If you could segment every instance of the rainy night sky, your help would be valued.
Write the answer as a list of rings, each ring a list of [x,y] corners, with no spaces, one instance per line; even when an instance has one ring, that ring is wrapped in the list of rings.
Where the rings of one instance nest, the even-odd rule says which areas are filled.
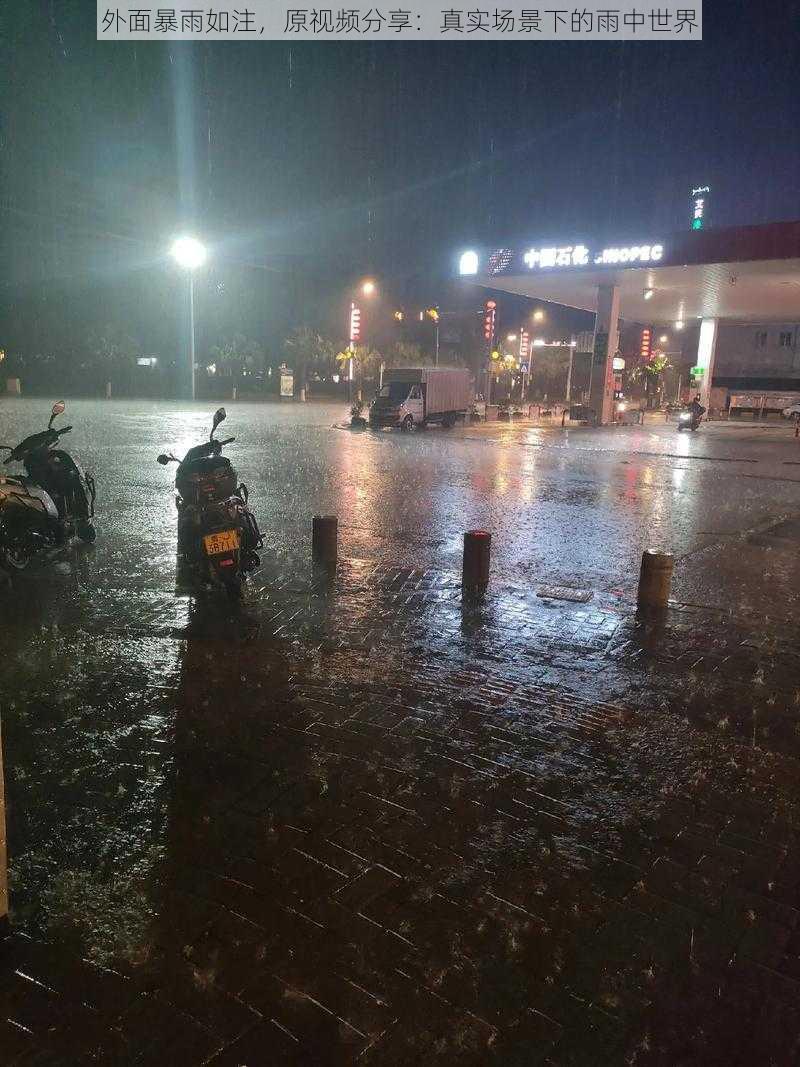
[[[170,344],[175,280],[163,266],[164,243],[184,224],[212,241],[216,253],[207,280],[206,331],[222,333],[235,323],[247,332],[277,338],[300,319],[322,318],[354,277],[372,271],[396,290],[432,291],[463,244],[571,235],[661,233],[686,226],[690,185],[709,182],[713,189],[713,221],[721,226],[800,217],[800,96],[794,50],[800,5],[706,2],[704,43],[635,45],[307,43],[129,44],[95,42],[94,4],[75,0],[11,0],[0,15],[4,48],[0,74],[3,284],[0,329],[6,347],[53,352],[79,344],[101,308],[136,330],[146,349]]]

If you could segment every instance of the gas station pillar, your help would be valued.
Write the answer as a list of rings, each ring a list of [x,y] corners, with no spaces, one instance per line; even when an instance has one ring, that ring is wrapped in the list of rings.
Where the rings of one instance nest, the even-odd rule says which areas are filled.
[[[598,289],[597,309],[593,344],[589,407],[594,412],[596,424],[605,425],[613,422],[614,404],[614,388],[613,359],[618,349],[619,333],[619,287],[614,285],[600,285]]]
[[[699,392],[702,405],[708,410],[710,406],[711,391],[715,362],[716,346],[718,334],[718,319],[702,319],[699,335],[696,364],[703,372],[699,379]]]

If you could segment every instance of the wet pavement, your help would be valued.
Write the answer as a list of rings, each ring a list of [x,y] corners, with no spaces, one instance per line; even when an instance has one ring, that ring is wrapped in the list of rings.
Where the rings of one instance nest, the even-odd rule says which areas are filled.
[[[799,663],[794,612],[800,508],[800,444],[786,427],[710,426],[691,438],[661,424],[603,432],[494,425],[407,435],[336,430],[343,407],[228,404],[231,451],[270,546],[242,610],[174,596],[175,513],[158,451],[188,447],[211,413],[170,404],[69,402],[70,445],[96,474],[100,507],[98,544],[20,578],[0,598],[4,643],[0,675],[14,934],[0,959],[0,1063],[427,1064],[794,1064],[800,1040]],[[675,603],[663,619],[637,619],[632,601],[640,552],[647,546],[676,552]],[[483,601],[462,601],[458,574],[461,532],[474,525],[493,530],[493,581]],[[308,567],[312,513],[338,513],[342,563],[332,581]],[[0,440],[37,429],[35,401],[2,401]]]

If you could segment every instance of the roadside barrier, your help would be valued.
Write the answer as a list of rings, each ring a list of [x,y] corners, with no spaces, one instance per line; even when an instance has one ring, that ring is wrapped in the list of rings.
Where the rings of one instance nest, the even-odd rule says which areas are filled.
[[[462,587],[465,591],[474,592],[484,592],[488,585],[490,568],[491,533],[483,530],[471,530],[464,533],[464,541],[462,575]]]
[[[674,560],[671,554],[644,551],[642,558],[637,600],[639,607],[650,608],[662,608],[668,605]]]
[[[668,607],[674,563],[673,554],[645,551],[642,555],[637,597],[637,603],[640,608],[663,608]],[[488,531],[476,529],[464,531],[462,567],[462,592],[483,594],[489,585],[492,534]],[[312,521],[312,561],[332,571],[336,570],[338,554],[338,517],[334,515],[314,515]],[[3,870],[0,870],[0,910],[4,899]],[[4,861],[2,823],[0,819],[0,861]],[[2,816],[2,796],[0,792],[0,816]],[[0,789],[2,785],[2,770],[0,766]]]
[[[331,569],[335,569],[337,562],[338,520],[336,515],[314,515],[312,522],[312,557],[314,562]]]

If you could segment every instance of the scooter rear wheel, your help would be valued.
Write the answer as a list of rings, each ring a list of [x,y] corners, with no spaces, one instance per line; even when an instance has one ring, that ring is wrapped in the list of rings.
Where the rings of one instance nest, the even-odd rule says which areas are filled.
[[[233,602],[239,602],[243,597],[243,583],[241,575],[235,574],[229,578],[225,578],[223,582],[228,599]]]

